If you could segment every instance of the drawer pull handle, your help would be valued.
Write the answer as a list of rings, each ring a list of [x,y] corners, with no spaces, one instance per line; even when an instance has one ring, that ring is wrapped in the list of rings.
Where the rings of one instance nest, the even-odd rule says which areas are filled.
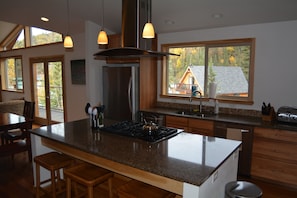
[[[249,130],[245,129],[241,129],[241,133],[249,133]]]

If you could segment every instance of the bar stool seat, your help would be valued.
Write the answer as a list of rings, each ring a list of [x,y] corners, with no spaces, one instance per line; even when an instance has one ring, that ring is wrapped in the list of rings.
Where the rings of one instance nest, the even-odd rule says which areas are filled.
[[[47,183],[51,182],[51,189],[52,197],[55,198],[57,194],[61,193],[65,191],[65,189],[62,189],[62,185],[61,184],[63,180],[61,178],[60,174],[60,170],[71,165],[74,161],[74,159],[66,155],[58,153],[59,152],[51,152],[44,154],[34,157],[34,161],[36,165],[36,198],[40,197],[40,190],[41,190],[47,194],[50,193],[44,189],[41,185]],[[52,178],[42,181],[40,181],[40,166],[50,171],[51,177]],[[56,190],[56,184],[58,188]]]
[[[93,189],[94,191],[94,187],[108,180],[109,196],[111,198],[113,194],[112,189],[112,181],[113,173],[105,169],[86,163],[82,163],[64,170],[64,175],[66,179],[67,187],[67,197],[70,198],[74,196],[71,196],[71,185],[73,180],[74,184],[78,183],[86,187],[87,189],[87,193],[89,198],[93,198],[94,194]],[[75,186],[75,196],[78,196],[77,190]]]
[[[228,198],[258,198],[262,197],[262,190],[256,185],[252,183],[245,181],[233,181],[228,183],[227,183],[225,187],[225,197]]]
[[[171,198],[175,197],[175,194],[167,191],[136,180],[130,180],[130,181],[123,185],[118,188],[117,189],[118,197],[121,198],[167,198]]]

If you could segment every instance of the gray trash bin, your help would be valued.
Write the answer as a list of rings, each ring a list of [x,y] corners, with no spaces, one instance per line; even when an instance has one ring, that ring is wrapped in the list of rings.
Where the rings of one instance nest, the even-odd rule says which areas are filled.
[[[234,181],[227,183],[225,187],[225,198],[258,198],[262,197],[262,190],[256,185],[252,183],[245,181]]]

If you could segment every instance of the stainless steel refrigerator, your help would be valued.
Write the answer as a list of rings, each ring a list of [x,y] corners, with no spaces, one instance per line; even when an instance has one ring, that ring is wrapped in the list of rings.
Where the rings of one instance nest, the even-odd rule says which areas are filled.
[[[137,116],[139,108],[139,67],[137,64],[125,65],[109,65],[103,67],[103,104],[105,105],[104,116],[106,119],[110,119],[118,121],[133,120],[138,120]]]

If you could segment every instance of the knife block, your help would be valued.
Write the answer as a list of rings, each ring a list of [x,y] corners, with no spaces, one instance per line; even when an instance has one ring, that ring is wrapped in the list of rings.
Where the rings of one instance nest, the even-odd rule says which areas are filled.
[[[271,122],[275,120],[276,116],[274,108],[272,107],[270,111],[269,115],[263,115],[262,113],[262,121]]]

